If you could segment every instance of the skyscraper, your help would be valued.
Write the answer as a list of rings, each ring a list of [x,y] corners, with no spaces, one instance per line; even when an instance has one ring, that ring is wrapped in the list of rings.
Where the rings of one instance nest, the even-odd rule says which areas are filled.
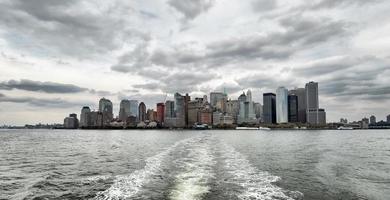
[[[146,104],[145,106],[144,102],[141,102],[139,105],[138,111],[139,111],[138,117],[140,122],[144,122],[146,119]]]
[[[298,97],[296,95],[292,94],[291,94],[289,95],[288,96],[288,120],[290,123],[294,123],[298,122]]]
[[[219,92],[211,92],[210,95],[210,103],[214,110],[218,110],[224,112],[225,112],[226,109],[227,95],[223,93]]]
[[[289,94],[291,94],[296,95],[298,100],[298,122],[302,123],[306,123],[306,103],[306,92],[305,88],[299,88],[291,90],[290,89]]]
[[[370,124],[376,124],[376,118],[373,114],[370,118]]]
[[[276,111],[277,123],[287,123],[288,121],[288,91],[287,89],[283,87],[279,87],[276,92]]]
[[[247,123],[256,123],[256,118],[254,102],[252,100],[252,95],[251,90],[248,90],[246,95],[241,95],[240,95],[239,99],[243,100],[245,99],[245,101],[241,101],[239,100],[239,114],[237,118],[238,122],[238,124]]]
[[[186,126],[185,117],[185,97],[178,93],[175,93],[174,97],[175,99],[175,111],[176,123],[176,127],[181,127],[181,128]]]
[[[326,124],[326,113],[324,109],[319,109],[319,100],[318,87],[318,83],[316,82],[310,82],[305,85],[306,94],[306,111],[307,115],[306,119],[307,123],[317,125],[321,125]]]
[[[165,109],[165,104],[163,103],[157,103],[157,119],[156,121],[161,124],[165,121],[164,120],[165,114],[164,115]]]
[[[109,125],[113,118],[113,105],[111,101],[109,99],[101,98],[99,101],[99,111],[102,113],[103,117],[103,126],[105,126]]]
[[[127,118],[128,117],[132,114],[131,113],[130,109],[131,105],[129,100],[122,100],[120,103],[119,115],[119,119],[124,122],[126,122]]]
[[[264,123],[271,124],[276,123],[276,95],[272,93],[264,93],[263,96],[263,119]]]
[[[80,119],[80,127],[88,127],[90,123],[89,114],[91,111],[89,107],[88,106],[84,106],[81,110]]]
[[[136,117],[138,117],[138,112],[139,114],[138,109],[139,105],[138,100],[129,100],[130,102],[130,115]]]

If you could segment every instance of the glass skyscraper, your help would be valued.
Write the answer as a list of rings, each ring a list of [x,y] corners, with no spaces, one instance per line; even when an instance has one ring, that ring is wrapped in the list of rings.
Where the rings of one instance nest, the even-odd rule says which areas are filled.
[[[277,123],[287,123],[288,121],[288,90],[284,87],[279,87],[276,92],[276,113]]]

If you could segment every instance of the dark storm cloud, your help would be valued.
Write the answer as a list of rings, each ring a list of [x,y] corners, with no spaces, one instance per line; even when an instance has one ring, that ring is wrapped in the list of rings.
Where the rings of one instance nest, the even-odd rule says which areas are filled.
[[[0,94],[0,102],[19,103],[27,104],[31,106],[38,107],[59,108],[69,108],[80,107],[84,105],[90,105],[94,103],[90,102],[73,102],[69,101],[59,98],[46,99],[42,98],[28,97],[10,97],[3,94]]]
[[[168,3],[171,6],[184,15],[185,18],[190,20],[195,18],[202,13],[208,11],[213,5],[215,1],[216,0],[169,0]]]
[[[133,13],[131,7],[125,4],[117,5],[115,4],[105,10],[101,10],[97,3],[89,2],[91,7],[86,8],[84,2],[73,0],[62,1],[40,0],[17,0],[13,1],[4,1],[0,3],[0,27],[6,31],[4,36],[12,47],[31,52],[42,54],[51,53],[63,54],[80,58],[84,58],[100,54],[104,54],[108,51],[114,50],[122,47],[123,43],[135,40],[148,40],[149,35],[130,27],[126,26],[126,20],[116,17],[121,16],[130,20],[129,13]],[[100,12],[90,12],[94,9]]]
[[[17,89],[22,90],[38,92],[53,93],[77,93],[86,91],[89,89],[80,87],[70,84],[65,84],[50,82],[45,82],[35,81],[24,79],[23,79],[19,81],[15,80],[11,80],[3,82],[0,83],[0,89],[7,90]]]

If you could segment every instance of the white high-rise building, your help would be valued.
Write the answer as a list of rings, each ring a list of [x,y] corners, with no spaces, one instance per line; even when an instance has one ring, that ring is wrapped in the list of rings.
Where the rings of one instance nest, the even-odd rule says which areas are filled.
[[[288,123],[288,90],[284,87],[279,87],[276,91],[276,113],[277,123]]]
[[[246,101],[251,102],[252,102],[252,93],[250,89],[247,91],[246,97]]]

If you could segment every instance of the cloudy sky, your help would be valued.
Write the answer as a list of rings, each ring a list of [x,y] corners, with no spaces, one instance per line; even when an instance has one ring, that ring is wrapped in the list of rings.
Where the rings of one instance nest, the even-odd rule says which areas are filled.
[[[46,0],[0,0],[0,124],[50,123],[60,122],[71,112],[80,113],[81,106],[88,105],[96,110],[99,97],[111,98],[117,113],[119,102],[122,98],[138,99],[146,102],[149,107],[155,107],[155,103],[163,101],[166,95],[171,99],[174,92],[187,92],[194,96],[200,96],[211,91],[222,91],[225,87],[231,99],[236,99],[241,92],[250,88],[256,101],[262,102],[262,93],[275,91],[278,86],[285,86],[289,88],[302,87],[310,80],[319,82],[320,92],[320,107],[327,109],[328,121],[338,121],[341,116],[355,121],[375,113],[380,120],[390,113],[390,13],[390,0],[315,0],[311,1],[295,0],[288,1],[274,0],[112,0],[68,0],[64,1]]]

